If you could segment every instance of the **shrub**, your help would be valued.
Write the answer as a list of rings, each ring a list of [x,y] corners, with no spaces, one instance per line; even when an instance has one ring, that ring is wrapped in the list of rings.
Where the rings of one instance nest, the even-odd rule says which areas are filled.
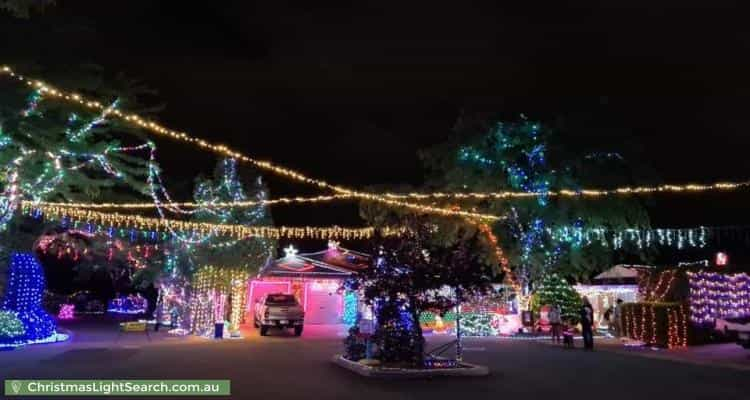
[[[669,303],[642,302],[638,303],[626,303],[622,305],[621,322],[624,335],[633,339],[638,340],[650,345],[669,348],[682,347],[694,343],[692,329],[689,322],[688,307],[680,303]]]
[[[16,314],[12,311],[0,310],[0,343],[5,342],[11,342],[24,336],[26,332],[24,326]]]

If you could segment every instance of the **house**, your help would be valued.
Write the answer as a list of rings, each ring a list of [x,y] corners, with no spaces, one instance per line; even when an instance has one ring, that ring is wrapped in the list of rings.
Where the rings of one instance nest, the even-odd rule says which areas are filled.
[[[326,250],[312,253],[299,253],[292,245],[286,248],[284,257],[277,259],[269,259],[260,271],[257,277],[250,279],[248,287],[248,306],[247,311],[251,314],[255,303],[264,295],[270,293],[283,293],[294,294],[305,309],[305,324],[335,324],[342,323],[356,315],[358,304],[356,294],[347,292],[343,287],[344,282],[350,277],[368,267],[370,259],[369,255],[340,247],[338,242],[330,241]],[[252,314],[246,319],[252,321]]]

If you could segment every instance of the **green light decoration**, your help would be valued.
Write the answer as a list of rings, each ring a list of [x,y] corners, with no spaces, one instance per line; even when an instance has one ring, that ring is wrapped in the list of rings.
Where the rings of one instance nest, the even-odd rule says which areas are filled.
[[[21,321],[15,312],[7,310],[0,310],[0,344],[4,343],[13,343],[22,338],[27,333]]]
[[[469,313],[461,313],[461,326],[462,334],[466,336],[494,336],[498,334],[498,331],[492,327],[492,315],[488,313],[474,312]]]
[[[561,312],[561,318],[565,321],[575,324],[579,322],[579,310],[582,305],[581,297],[567,281],[557,274],[548,274],[543,277],[539,286],[532,297],[531,302],[531,308],[535,313],[539,312],[542,306],[549,305],[559,305]]]
[[[344,298],[344,307],[343,322],[349,327],[353,326],[357,323],[358,317],[358,297],[356,292],[352,291],[346,291]]]

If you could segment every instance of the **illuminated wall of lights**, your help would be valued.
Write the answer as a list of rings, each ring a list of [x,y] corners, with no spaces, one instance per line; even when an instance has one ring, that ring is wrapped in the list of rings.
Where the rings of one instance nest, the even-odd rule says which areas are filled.
[[[623,328],[626,335],[645,344],[673,348],[684,347],[688,345],[688,311],[685,305],[674,303],[635,303],[623,306],[622,319]]]
[[[704,271],[697,272],[687,272],[690,288],[690,319],[693,324],[713,326],[715,318],[739,318],[750,317],[750,277],[747,273],[726,274]]]
[[[229,321],[230,326],[224,329],[230,335],[239,333],[239,327],[243,319],[247,299],[246,295],[249,275],[245,270],[230,269],[213,266],[203,266],[193,276],[193,291],[190,298],[189,308],[190,312],[190,331],[194,334],[204,336],[212,336],[214,324],[220,322]]]

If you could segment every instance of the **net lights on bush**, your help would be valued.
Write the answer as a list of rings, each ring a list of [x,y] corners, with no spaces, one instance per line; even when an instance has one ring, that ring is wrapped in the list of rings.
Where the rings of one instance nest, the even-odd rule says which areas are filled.
[[[739,318],[750,317],[750,277],[747,273],[725,274],[705,271],[693,272],[687,271],[690,288],[690,318],[692,323],[696,325],[713,325],[716,318]]]
[[[26,331],[24,325],[18,317],[17,313],[5,310],[0,310],[0,347],[6,345],[11,344],[11,345],[19,341],[22,341]]]
[[[74,319],[74,315],[75,305],[73,304],[62,304],[59,311],[57,316],[58,320],[69,320]]]
[[[31,253],[12,253],[10,263],[7,288],[0,309],[6,311],[14,313],[23,325],[25,333],[22,337],[15,338],[12,343],[4,343],[16,345],[50,342],[65,340],[68,336],[57,334],[56,325],[52,318],[42,309],[42,299],[45,288],[46,282],[41,265]]]
[[[624,306],[622,317],[626,335],[645,344],[657,345],[669,348],[686,347],[688,343],[688,319],[686,306],[676,303],[632,303]]]

